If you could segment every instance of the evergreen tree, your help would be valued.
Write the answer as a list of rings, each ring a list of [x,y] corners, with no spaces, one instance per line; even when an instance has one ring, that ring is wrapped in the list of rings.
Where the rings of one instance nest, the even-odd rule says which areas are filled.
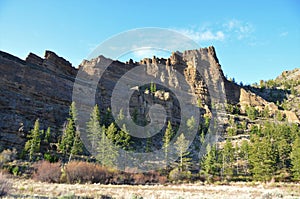
[[[99,109],[97,104],[96,104],[93,109],[92,113],[90,115],[90,119],[87,123],[87,129],[88,137],[91,142],[92,151],[93,150],[97,149],[97,143],[98,143],[101,132],[100,121],[100,114]]]
[[[223,174],[228,177],[232,177],[233,173],[233,169],[234,155],[234,149],[232,143],[229,139],[227,139],[224,146],[223,151]]]
[[[112,167],[115,166],[118,155],[118,149],[114,144],[106,135],[106,129],[104,125],[103,125],[99,133],[100,133],[100,138],[98,141],[97,146],[97,157],[96,155],[97,160],[102,164],[100,165]],[[114,130],[114,128],[109,129],[112,130]]]
[[[173,133],[172,126],[170,121],[168,121],[168,123],[163,139],[163,144],[165,159],[165,164],[166,169],[169,163],[169,146],[171,139],[173,135]]]
[[[275,170],[276,156],[276,151],[273,146],[270,137],[265,136],[261,138],[255,135],[252,139],[252,144],[250,148],[249,161],[251,165],[251,171],[253,175],[253,179],[255,180],[259,180],[266,181],[271,179]]]
[[[44,140],[45,143],[50,143],[51,134],[51,130],[50,127],[48,127],[45,133]]]
[[[187,128],[189,129],[186,129],[190,132],[194,131],[196,124],[195,125],[195,120],[193,116],[190,116],[192,117],[188,119],[187,122]]]
[[[294,180],[299,181],[300,181],[300,136],[298,135],[293,143],[292,147],[292,151],[290,155],[292,167],[291,169],[293,176]]]
[[[247,106],[246,109],[246,113],[249,118],[249,119],[254,120],[257,118],[258,114],[258,111],[254,108],[256,107]]]
[[[76,128],[75,123],[76,119],[77,121],[77,113],[76,109],[75,102],[72,102],[70,107],[69,114],[69,118],[67,118],[67,122],[65,127],[63,130],[63,134],[61,140],[59,144],[59,149],[65,154],[70,154],[70,156],[74,155],[78,153],[83,150],[82,149],[83,145],[81,140],[79,130]]]
[[[74,135],[72,147],[70,152],[69,161],[71,161],[72,156],[80,153],[83,151],[83,144],[80,137],[80,133],[78,129],[79,128],[76,128],[75,137]]]
[[[188,158],[189,152],[187,150],[189,145],[189,141],[187,140],[186,139],[183,133],[181,133],[179,137],[177,139],[175,143],[175,146],[177,154],[179,157],[178,168],[179,166],[179,171],[184,171],[188,170],[189,167],[191,163],[191,158]]]
[[[152,151],[152,138],[150,137],[149,136],[146,140],[146,147],[145,152],[147,153]]]
[[[104,115],[103,120],[103,124],[107,125],[106,126],[106,127],[110,125],[112,123],[113,119],[112,112],[111,114],[111,109],[108,107],[105,114]]]
[[[131,141],[131,137],[129,133],[128,129],[127,129],[125,124],[123,124],[122,128],[120,130],[116,135],[114,141],[115,139],[115,144],[125,150],[129,150],[130,149]]]
[[[209,143],[206,147],[206,154],[201,160],[200,167],[201,165],[201,171],[205,173],[205,175],[215,175],[217,172],[217,152],[216,147],[215,145],[211,146]]]
[[[239,157],[241,158],[241,161],[243,161],[243,171],[246,175],[248,172],[248,163],[249,151],[250,147],[248,142],[247,140],[243,140],[241,145],[239,153]]]
[[[27,142],[26,141],[24,150],[28,152],[29,152],[29,156],[30,160],[34,160],[33,159],[34,154],[40,151],[41,135],[42,134],[40,128],[39,120],[38,118],[35,122],[34,127],[30,132],[30,133],[27,137],[29,138]]]
[[[113,142],[115,142],[115,137],[117,132],[117,128],[116,128],[114,123],[111,123],[108,127],[106,133],[106,134],[108,138],[109,139]]]
[[[119,123],[123,123],[125,118],[124,114],[123,113],[123,109],[121,108],[117,117],[117,122]]]

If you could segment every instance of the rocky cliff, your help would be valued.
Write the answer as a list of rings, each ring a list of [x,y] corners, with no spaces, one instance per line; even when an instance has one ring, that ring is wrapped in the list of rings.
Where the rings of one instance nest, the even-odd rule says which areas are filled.
[[[44,59],[30,53],[25,61],[4,52],[0,52],[0,93],[0,105],[1,109],[0,118],[0,142],[1,148],[8,148],[15,147],[19,149],[23,146],[25,140],[26,134],[30,129],[37,118],[41,119],[42,128],[47,128],[47,126],[56,127],[52,130],[54,135],[62,125],[68,113],[68,107],[71,101],[71,96],[73,84],[77,71],[69,62],[50,51],[46,51]]]
[[[103,114],[109,106],[113,89],[119,79],[128,71],[137,66],[144,65],[146,73],[156,76],[165,81],[171,87],[178,87],[181,83],[173,70],[176,70],[183,75],[190,86],[190,93],[200,100],[204,113],[209,113],[211,108],[210,93],[207,80],[214,82],[223,82],[219,89],[223,89],[226,96],[226,103],[238,105],[242,107],[249,106],[255,106],[259,109],[268,106],[272,107],[277,110],[277,106],[273,103],[270,103],[264,99],[228,80],[224,76],[221,67],[218,61],[214,47],[209,47],[196,50],[186,51],[182,53],[178,52],[174,53],[167,59],[153,57],[152,59],[146,58],[137,63],[130,60],[126,63],[110,60],[102,56],[96,58],[91,60],[84,60],[76,70],[68,61],[61,57],[50,51],[46,51],[44,59],[38,56],[30,53],[25,61],[14,56],[0,51],[0,110],[0,148],[10,148],[14,147],[18,149],[22,148],[25,142],[26,133],[30,130],[35,120],[39,117],[42,128],[52,127],[53,137],[56,137],[68,115],[68,109],[72,99],[73,86],[78,72],[79,71],[89,76],[95,75],[100,72],[95,67],[98,63],[105,62],[111,62],[98,83],[95,98],[100,107]],[[158,102],[169,108],[169,113],[176,119],[180,111],[178,104],[171,92],[158,86],[155,92],[151,94],[144,89],[137,89],[131,100],[131,113],[137,110],[138,118],[147,118],[147,110],[150,105]],[[196,69],[196,65],[200,67],[203,75],[199,74]],[[89,82],[85,82],[85,87],[89,88]],[[160,63],[165,66],[163,68],[159,67]],[[86,109],[86,117],[90,113]]]

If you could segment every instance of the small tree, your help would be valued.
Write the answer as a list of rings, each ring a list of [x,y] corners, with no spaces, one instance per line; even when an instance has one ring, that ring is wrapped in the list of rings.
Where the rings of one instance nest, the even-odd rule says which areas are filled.
[[[77,129],[75,125],[75,121],[77,120],[77,113],[76,109],[75,102],[72,102],[70,107],[69,114],[69,118],[67,118],[67,122],[65,127],[63,130],[63,134],[61,140],[59,144],[59,149],[65,154],[70,154],[69,160],[73,154],[74,156],[82,151],[83,144],[80,138],[80,134],[79,129]]]
[[[44,140],[45,143],[50,143],[51,134],[51,130],[50,127],[48,127],[45,133]]]
[[[179,137],[177,139],[175,143],[175,147],[177,152],[178,157],[179,155],[179,160],[178,164],[179,170],[180,172],[188,170],[189,167],[191,163],[191,158],[188,158],[189,152],[187,150],[189,145],[189,141],[187,140],[186,139],[183,133],[181,133]]]
[[[256,107],[247,106],[246,109],[246,113],[249,118],[249,119],[254,120],[257,118],[258,114],[258,111],[254,108]]]
[[[163,139],[163,144],[165,159],[165,164],[166,169],[169,163],[169,146],[171,139],[173,135],[173,133],[172,126],[170,121],[168,121],[168,123]]]
[[[80,130],[79,132],[78,128],[76,128],[75,137],[74,135],[72,147],[70,152],[69,161],[71,161],[72,155],[75,155],[81,153],[83,150],[83,144],[80,137]]]
[[[206,147],[206,155],[202,158],[200,164],[202,173],[203,171],[205,175],[214,175],[217,171],[217,154],[216,147],[214,144],[211,148],[211,146],[209,143]]]
[[[108,166],[112,167],[115,165],[118,155],[118,149],[114,144],[106,135],[106,130],[105,126],[102,126],[100,133],[100,139],[98,140],[97,149],[97,155],[96,157],[99,162],[104,166]],[[111,127],[110,131],[115,129]]]
[[[93,149],[94,151],[97,147],[97,143],[98,143],[101,132],[100,121],[100,115],[98,106],[97,103],[94,107],[92,112],[90,116],[90,120],[87,123],[87,129],[88,137],[91,142],[92,151]]]
[[[229,176],[227,177],[232,177],[233,173],[233,169],[234,155],[234,149],[231,141],[227,139],[224,146],[223,153],[223,171],[224,175]]]
[[[30,132],[30,133],[27,137],[30,139],[26,142],[24,150],[28,152],[29,152],[29,156],[30,160],[34,160],[33,159],[34,154],[40,151],[40,147],[42,131],[40,129],[39,119],[38,118],[35,122],[34,127]]]

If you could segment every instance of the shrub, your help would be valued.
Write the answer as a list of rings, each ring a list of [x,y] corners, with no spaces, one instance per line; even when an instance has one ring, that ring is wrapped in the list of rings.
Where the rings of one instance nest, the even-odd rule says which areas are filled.
[[[55,155],[51,155],[50,153],[45,153],[44,155],[44,159],[52,163],[57,162],[58,162],[58,157],[54,154]]]
[[[61,170],[61,163],[59,162],[55,163],[51,163],[47,161],[39,161],[33,165],[35,169],[35,172],[32,178],[38,181],[45,182],[56,183],[60,182],[60,178],[62,173]]]
[[[7,195],[11,189],[12,187],[12,185],[3,173],[1,171],[0,176],[0,198],[2,198],[2,197]]]
[[[185,180],[189,180],[191,177],[191,172],[189,171],[181,171],[177,168],[176,168],[172,170],[171,170],[169,174],[169,177],[170,181],[176,181]]]
[[[66,164],[64,169],[68,183],[96,183],[107,184],[113,176],[113,175],[112,171],[108,170],[108,169],[97,164],[93,163],[78,161],[71,161],[67,165]]]

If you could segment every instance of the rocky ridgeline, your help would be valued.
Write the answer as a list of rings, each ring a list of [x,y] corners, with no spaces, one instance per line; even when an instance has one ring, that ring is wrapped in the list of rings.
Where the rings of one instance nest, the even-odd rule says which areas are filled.
[[[72,66],[70,62],[50,51],[45,51],[45,57],[43,58],[31,53],[28,56],[25,61],[7,53],[0,51],[0,105],[1,109],[0,116],[0,146],[3,148],[13,148],[22,149],[25,142],[26,134],[32,127],[35,120],[39,117],[42,128],[51,127],[54,138],[62,128],[68,113],[69,106],[72,100],[73,86],[78,70]],[[211,83],[217,83],[228,103],[241,105],[241,110],[247,106],[254,106],[258,109],[263,109],[267,106],[272,112],[279,109],[274,103],[269,102],[249,91],[227,80],[224,76],[216,55],[214,47],[209,47],[196,50],[189,50],[182,53],[178,52],[174,53],[167,59],[153,57],[152,59],[146,58],[137,63],[130,60],[126,63],[111,60],[101,56],[91,60],[84,60],[79,66],[80,71],[88,76],[99,75],[101,69],[96,68],[97,63],[111,62],[109,66],[100,80],[97,86],[97,90],[95,98],[101,109],[102,114],[109,107],[113,89],[117,81],[128,71],[138,65],[144,65],[147,73],[159,78],[167,83],[171,87],[180,87],[181,84],[175,70],[184,76],[190,87],[190,94],[194,95],[200,101],[205,112],[209,113],[211,106],[210,92],[208,86]],[[154,93],[150,93],[145,90],[137,89],[132,98],[130,106],[131,113],[138,109],[138,118],[147,118],[147,113],[150,105],[158,102],[169,108],[170,114],[178,119],[179,111],[178,103],[173,101],[173,96],[171,92],[162,88],[158,87]],[[299,121],[297,117],[290,112],[291,121]],[[86,109],[84,110],[87,120],[90,110]],[[197,65],[200,69],[201,74],[195,70]],[[164,68],[159,66],[164,64]],[[88,87],[89,83],[84,86]]]

